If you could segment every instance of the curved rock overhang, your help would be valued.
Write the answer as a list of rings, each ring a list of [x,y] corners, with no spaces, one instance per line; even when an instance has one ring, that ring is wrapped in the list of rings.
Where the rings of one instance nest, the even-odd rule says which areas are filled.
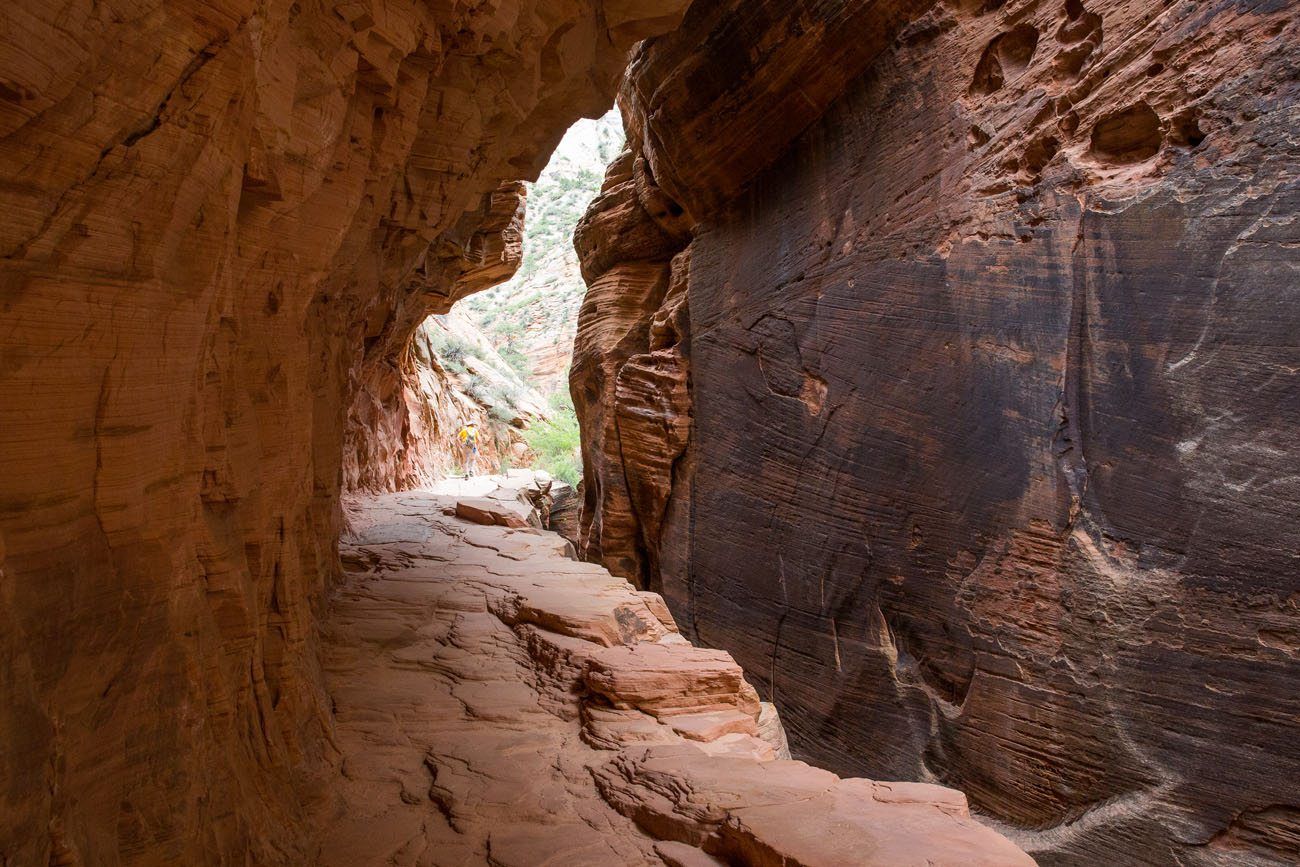
[[[1270,857],[1294,840],[1296,641],[1293,447],[1281,428],[1297,419],[1294,344],[1295,15],[1284,1],[1149,4],[1111,0],[833,3],[697,2],[681,31],[637,51],[621,97],[633,142],[579,241],[593,287],[576,367],[589,431],[629,431],[626,440],[589,436],[590,550],[619,572],[660,586],[696,637],[730,648],[782,710],[805,753],[840,770],[953,782],[1024,835],[1039,850],[1061,858],[1107,858],[1117,846],[1156,860]],[[344,423],[358,399],[387,412],[411,333],[425,316],[512,270],[520,207],[510,182],[534,176],[569,122],[604,110],[636,42],[675,27],[687,2],[520,0],[516,2],[103,2],[10,4],[0,11],[0,245],[0,660],[0,834],[21,862],[302,861],[302,770],[332,761],[314,644],[315,621],[335,569],[342,480],[403,484],[383,438]]]
[[[314,646],[315,619],[336,569],[341,480],[370,478],[357,463],[390,458],[392,444],[356,431],[344,459],[344,423],[354,398],[393,405],[386,368],[399,367],[415,326],[463,294],[510,273],[516,261],[519,188],[499,185],[535,176],[570,123],[607,110],[633,44],[675,26],[687,0],[648,4],[613,0],[315,2],[311,0],[114,0],[70,4],[29,0],[0,8],[0,529],[0,840],[8,863],[308,863],[310,848],[295,780],[330,757],[328,708],[323,707]]]

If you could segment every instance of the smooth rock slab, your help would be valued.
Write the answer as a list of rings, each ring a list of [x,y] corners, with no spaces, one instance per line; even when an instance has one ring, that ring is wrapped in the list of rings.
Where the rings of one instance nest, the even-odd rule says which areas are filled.
[[[617,707],[631,706],[656,716],[730,710],[740,710],[757,719],[760,708],[757,695],[747,682],[735,661],[725,652],[694,647],[688,644],[638,644],[630,647],[612,647],[592,654],[584,680],[590,689],[606,698]]]

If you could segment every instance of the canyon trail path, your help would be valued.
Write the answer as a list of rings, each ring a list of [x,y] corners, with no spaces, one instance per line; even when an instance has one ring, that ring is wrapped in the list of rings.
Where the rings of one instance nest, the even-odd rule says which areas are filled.
[[[662,600],[593,565],[573,561],[561,536],[527,527],[486,526],[456,517],[457,496],[418,490],[348,502],[350,531],[340,548],[347,577],[335,593],[321,638],[326,687],[335,712],[333,737],[340,772],[319,786],[312,821],[322,832],[318,862],[323,865],[501,865],[505,867],[754,864],[1006,865],[1034,863],[1007,840],[969,818],[961,793],[929,785],[848,780],[779,756],[785,747],[778,722],[725,652],[693,647],[680,636]],[[515,523],[526,514],[513,483],[490,499],[460,497],[463,514]],[[484,481],[464,483],[465,493],[486,494]]]

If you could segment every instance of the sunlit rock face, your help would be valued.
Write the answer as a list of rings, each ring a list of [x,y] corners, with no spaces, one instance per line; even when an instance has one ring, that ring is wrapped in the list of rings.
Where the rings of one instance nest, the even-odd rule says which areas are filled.
[[[526,451],[521,432],[492,421],[490,405],[471,393],[438,355],[438,337],[456,332],[456,340],[474,344],[479,353],[504,368],[505,364],[474,326],[454,314],[436,323],[427,318],[412,335],[406,328],[383,343],[369,343],[350,404],[343,441],[342,480],[344,490],[378,492],[408,489],[427,484],[464,468],[454,435],[463,423],[472,421],[482,427],[481,466],[495,469],[512,456],[511,448]],[[449,253],[433,272],[419,272],[412,282],[425,291],[458,299],[508,278],[521,262],[525,207],[524,184],[509,181],[485,197],[481,208],[465,213],[450,237],[438,240]],[[545,410],[542,397],[530,394],[525,404],[530,418]],[[438,302],[433,310],[446,313],[451,301]],[[525,391],[525,385],[513,377],[509,387]]]
[[[1300,295],[1297,289],[1300,187],[1300,20],[1288,2],[950,2],[937,3],[696,3],[676,33],[650,41],[635,54],[620,99],[631,140],[576,239],[590,289],[580,323],[572,383],[586,433],[587,490],[582,524],[587,555],[665,595],[688,634],[732,652],[783,715],[796,754],[845,774],[941,781],[966,791],[977,809],[1005,823],[1042,863],[1288,863],[1300,841],[1300,531],[1295,523],[1300,457]]]
[[[346,426],[343,460],[343,488],[350,493],[401,491],[435,485],[441,480],[468,472],[495,473],[533,461],[526,439],[529,427],[547,415],[547,399],[527,385],[494,349],[488,337],[458,307],[449,313],[429,317],[418,327],[406,351],[384,364],[373,367],[353,398]],[[477,426],[476,454],[467,456],[456,435],[467,422]],[[474,353],[462,356],[467,347]]]
[[[5,254],[0,299],[0,638],[0,859],[8,863],[313,863],[302,804],[328,790],[316,775],[332,762],[313,648],[313,620],[335,567],[344,420],[358,383],[376,383],[426,315],[510,272],[516,259],[519,199],[500,183],[534,176],[570,122],[605,111],[633,43],[674,26],[685,2],[646,4],[593,0],[318,2],[103,2],[72,5],[34,0],[0,8],[0,244]]]

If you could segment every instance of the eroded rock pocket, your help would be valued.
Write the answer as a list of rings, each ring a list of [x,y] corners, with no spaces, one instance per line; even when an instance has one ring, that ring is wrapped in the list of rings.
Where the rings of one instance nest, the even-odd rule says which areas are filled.
[[[1091,134],[1090,155],[1101,163],[1116,164],[1129,164],[1145,161],[1158,153],[1163,143],[1163,135],[1159,116],[1146,102],[1139,102],[1120,111],[1103,116],[1094,127]]]

